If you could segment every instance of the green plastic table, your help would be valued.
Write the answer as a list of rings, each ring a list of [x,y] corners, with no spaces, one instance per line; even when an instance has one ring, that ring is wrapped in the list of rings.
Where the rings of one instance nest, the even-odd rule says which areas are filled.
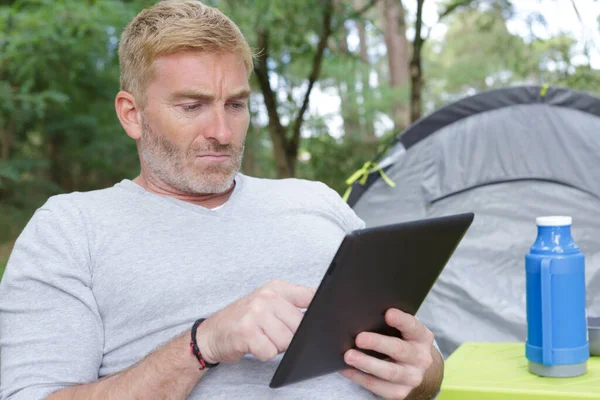
[[[600,399],[600,357],[591,357],[588,362],[588,372],[580,377],[568,378],[555,378],[539,377],[528,372],[525,354],[525,347],[523,343],[466,343],[461,346],[446,360],[444,381],[437,400],[531,400],[554,399],[574,400],[579,399]]]

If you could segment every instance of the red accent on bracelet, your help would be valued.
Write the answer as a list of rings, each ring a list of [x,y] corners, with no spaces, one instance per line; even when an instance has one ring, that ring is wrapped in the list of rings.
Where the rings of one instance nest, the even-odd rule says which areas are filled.
[[[192,327],[191,331],[191,335],[190,348],[191,354],[195,356],[201,365],[200,370],[203,370],[209,368],[213,368],[219,365],[219,363],[211,364],[205,361],[196,342],[196,333],[198,326],[206,319],[202,318],[196,321],[195,321]]]
[[[193,341],[190,341],[190,353],[195,356],[198,360],[200,362],[201,366],[199,369],[199,370],[203,370],[207,368],[206,365],[206,363],[199,350],[198,353],[194,353],[194,345]]]

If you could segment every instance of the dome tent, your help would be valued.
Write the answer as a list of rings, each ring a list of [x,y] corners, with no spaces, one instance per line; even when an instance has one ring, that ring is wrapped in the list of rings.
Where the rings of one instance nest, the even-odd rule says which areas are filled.
[[[455,102],[414,123],[389,144],[385,153],[378,156],[352,180],[348,202],[369,227],[463,212],[475,212],[475,220],[416,315],[434,332],[444,356],[448,356],[461,344],[468,341],[526,341],[526,330],[524,257],[536,238],[535,218],[544,215],[568,215],[573,217],[572,235],[586,257],[587,316],[600,316],[600,171],[600,99],[585,93],[554,87],[522,86],[487,91]]]

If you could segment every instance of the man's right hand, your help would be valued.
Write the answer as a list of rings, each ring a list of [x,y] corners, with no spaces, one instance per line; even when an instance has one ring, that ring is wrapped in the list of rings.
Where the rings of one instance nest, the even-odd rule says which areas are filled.
[[[205,320],[199,327],[196,335],[198,346],[204,358],[208,363],[225,362],[235,362],[241,359],[245,354],[250,354],[263,361],[271,360],[279,354],[287,349],[301,321],[303,314],[300,308],[307,308],[312,300],[315,293],[315,289],[278,280],[274,280],[257,289],[248,295],[227,306]]]

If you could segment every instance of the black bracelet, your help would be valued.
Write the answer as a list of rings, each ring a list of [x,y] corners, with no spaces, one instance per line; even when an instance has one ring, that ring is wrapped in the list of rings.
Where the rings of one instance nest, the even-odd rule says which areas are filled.
[[[197,345],[196,340],[196,334],[198,326],[206,319],[202,318],[197,320],[196,320],[192,327],[191,331],[191,335],[190,348],[191,352],[198,360],[201,365],[200,370],[204,370],[206,368],[213,368],[219,365],[219,363],[211,364],[205,361]]]

